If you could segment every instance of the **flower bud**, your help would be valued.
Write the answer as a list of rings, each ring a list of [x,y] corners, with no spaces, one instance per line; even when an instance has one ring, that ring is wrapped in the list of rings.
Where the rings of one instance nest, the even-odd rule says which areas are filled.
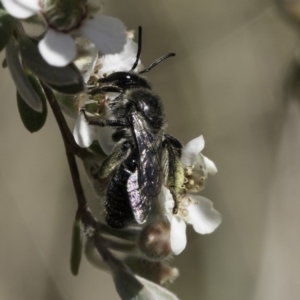
[[[150,223],[144,227],[140,234],[138,243],[141,251],[147,258],[153,260],[157,261],[162,260],[166,258],[172,254],[170,242],[170,224],[166,221],[162,222]]]

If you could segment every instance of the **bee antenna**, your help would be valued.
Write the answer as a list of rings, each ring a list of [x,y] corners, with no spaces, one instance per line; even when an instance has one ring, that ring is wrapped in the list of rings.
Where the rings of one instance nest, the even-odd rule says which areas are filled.
[[[130,71],[133,71],[137,66],[140,58],[142,47],[142,28],[140,25],[138,28],[138,49],[135,63],[134,64]]]
[[[145,73],[148,72],[157,65],[166,59],[170,57],[172,57],[176,55],[175,53],[169,53],[161,57],[154,62],[147,68],[139,72],[139,74]]]

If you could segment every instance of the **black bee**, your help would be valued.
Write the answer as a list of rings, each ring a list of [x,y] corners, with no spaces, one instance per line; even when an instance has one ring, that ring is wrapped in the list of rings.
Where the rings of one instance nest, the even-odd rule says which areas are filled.
[[[112,139],[115,143],[113,150],[100,165],[98,170],[92,172],[95,180],[108,182],[106,186],[105,217],[107,224],[114,228],[122,228],[135,221],[139,224],[144,223],[156,203],[163,183],[169,187],[175,201],[174,212],[177,212],[176,194],[176,174],[178,170],[178,159],[181,153],[182,145],[177,139],[164,133],[166,122],[162,103],[158,95],[153,92],[147,80],[138,74],[147,73],[160,62],[176,54],[170,53],[158,59],[147,68],[137,74],[133,72],[138,63],[141,51],[141,28],[139,28],[139,42],[137,58],[131,70],[127,72],[116,72],[99,80],[99,86],[94,88],[90,91],[91,95],[112,93],[117,94],[115,98],[109,99],[107,103],[110,117],[102,118],[98,116],[89,116],[83,111],[88,124],[114,128]]]

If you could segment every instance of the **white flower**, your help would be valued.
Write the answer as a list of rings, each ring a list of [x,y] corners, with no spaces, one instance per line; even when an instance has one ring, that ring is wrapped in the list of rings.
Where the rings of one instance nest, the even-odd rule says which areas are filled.
[[[181,253],[185,248],[187,243],[186,230],[186,223],[192,225],[195,231],[200,234],[208,234],[213,232],[220,224],[222,219],[220,213],[215,210],[211,201],[210,200],[199,195],[189,194],[183,195],[179,200],[178,214],[174,215],[172,211],[173,210],[174,202],[173,198],[170,192],[167,188],[163,187],[161,195],[164,202],[166,215],[171,225],[170,236],[170,242],[173,253],[177,255]]]
[[[215,165],[211,160],[204,156],[201,152],[203,150],[205,143],[202,135],[187,143],[182,152],[181,161],[184,168],[186,180],[185,184],[185,188],[189,190],[190,193],[197,193],[204,188],[205,181],[207,178],[208,174],[213,175],[217,173],[217,169]]]
[[[98,51],[94,44],[93,44],[89,42],[84,38],[77,38],[76,41],[78,51],[78,55],[74,63],[80,71],[82,75],[85,82],[86,83],[87,83],[93,71],[97,62],[98,56]]]
[[[73,36],[84,36],[94,43],[98,49],[103,54],[108,54],[121,52],[126,41],[125,27],[121,21],[115,18],[101,15],[94,15],[95,11],[93,3],[86,1],[78,1],[73,13],[69,13],[67,17],[64,11],[59,11],[56,6],[44,7],[44,2],[39,0],[2,0],[3,7],[13,16],[20,19],[24,19],[37,14],[43,15],[48,28],[43,38],[39,43],[39,49],[42,56],[49,64],[60,67],[64,66],[73,61],[76,56],[76,45]]]
[[[1,1],[5,9],[13,16],[17,18],[24,19],[29,17],[32,16],[37,13],[40,9],[39,1],[35,0],[3,0]]]
[[[201,154],[204,147],[204,142],[203,135],[187,143],[182,152],[181,161],[185,171],[185,181],[182,194],[178,198],[178,213],[173,215],[174,200],[169,190],[163,186],[161,196],[165,211],[165,213],[171,225],[170,236],[170,242],[172,250],[176,255],[180,254],[185,248],[187,243],[186,230],[186,223],[192,225],[195,231],[200,234],[208,234],[213,232],[220,224],[222,219],[220,213],[215,210],[211,201],[210,200],[199,195],[199,192],[204,185],[204,181],[208,174],[215,174],[217,170],[213,162]]]
[[[83,113],[80,113],[76,121],[73,133],[76,143],[80,146],[84,148],[90,147],[94,140],[98,140],[100,146],[103,151],[106,155],[110,154],[115,144],[114,143],[111,138],[114,129],[107,127],[102,127],[94,125],[89,125],[85,119]]]

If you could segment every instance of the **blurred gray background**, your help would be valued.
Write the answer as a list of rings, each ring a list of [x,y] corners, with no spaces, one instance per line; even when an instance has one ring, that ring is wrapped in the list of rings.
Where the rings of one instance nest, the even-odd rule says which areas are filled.
[[[209,180],[204,195],[212,200],[223,216],[223,222],[216,232],[208,236],[197,235],[190,228],[187,249],[171,263],[179,267],[181,275],[172,287],[181,299],[194,300],[300,300],[300,196],[300,118],[299,103],[283,93],[283,84],[291,61],[298,49],[299,34],[283,20],[271,0],[194,0],[178,1],[174,0],[128,1],[108,0],[104,4],[105,13],[118,17],[132,30],[140,24],[144,28],[142,59],[145,66],[167,52],[177,52],[177,57],[168,60],[150,72],[148,76],[155,90],[163,99],[169,124],[168,132],[185,143],[203,133],[206,143],[204,154],[216,163],[220,172]],[[118,299],[110,276],[95,269],[84,259],[78,277],[73,277],[70,272],[69,261],[71,227],[76,208],[76,203],[60,134],[51,112],[44,128],[39,133],[31,134],[23,127],[18,114],[14,87],[7,69],[1,69],[0,152],[0,188],[1,194],[0,227],[0,299],[82,300]]]

